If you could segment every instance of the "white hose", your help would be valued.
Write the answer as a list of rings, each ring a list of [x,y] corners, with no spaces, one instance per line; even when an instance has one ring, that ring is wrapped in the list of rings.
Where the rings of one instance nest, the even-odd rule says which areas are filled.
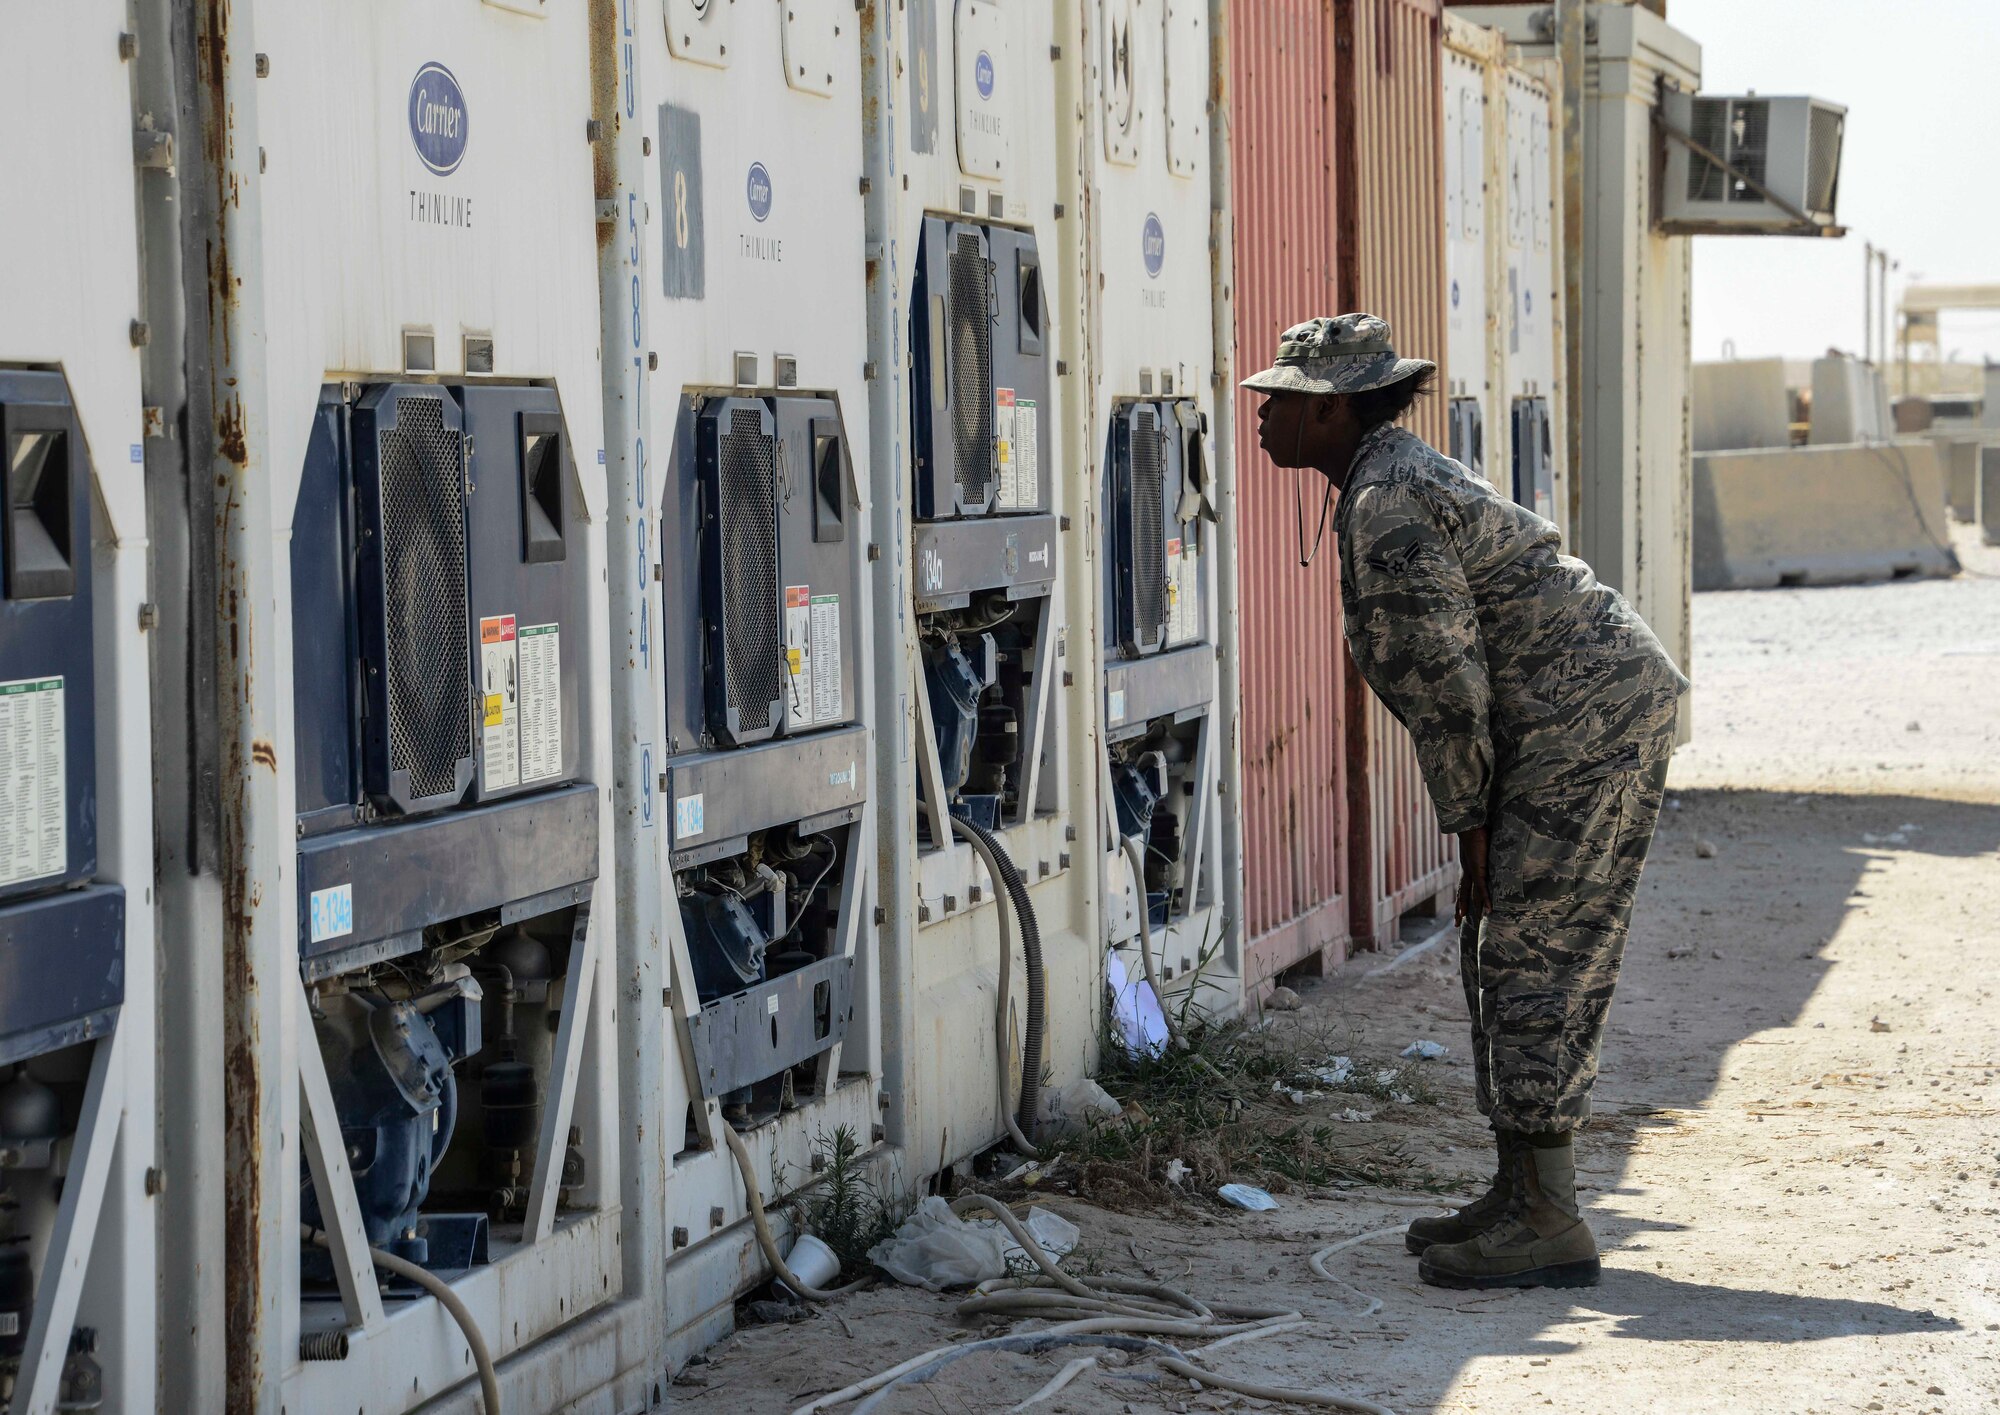
[[[1013,944],[1011,925],[1013,903],[997,860],[981,837],[953,815],[952,824],[978,855],[986,867],[994,892],[999,919],[1000,953],[996,1015],[996,1067],[999,1110],[1009,1136],[1018,1151],[1028,1158],[1039,1158],[1039,1149],[1022,1132],[1016,1117],[1016,1104],[1010,1092],[1008,1076],[1013,1061],[1008,1032]]]
[[[779,1252],[763,1206],[760,1189],[755,1177],[751,1156],[733,1127],[725,1121],[720,1125],[727,1144],[735,1160],[745,1188],[746,1200],[758,1244],[776,1277],[796,1295],[807,1301],[822,1302],[865,1285],[869,1279],[865,1278],[839,1288],[828,1290],[817,1289],[803,1282],[789,1267]]]
[[[449,1286],[425,1269],[398,1256],[371,1247],[367,1250],[371,1260],[376,1266],[416,1284],[436,1299],[457,1324],[465,1338],[478,1373],[485,1415],[502,1415],[496,1371],[482,1335],[471,1313]],[[300,1225],[306,1240],[331,1251],[326,1234],[308,1225]]]
[[[1033,1394],[1010,1408],[1006,1415],[1015,1415],[1056,1394],[1074,1379],[1097,1365],[1098,1357],[1078,1357],[1069,1362],[1053,1377]]]

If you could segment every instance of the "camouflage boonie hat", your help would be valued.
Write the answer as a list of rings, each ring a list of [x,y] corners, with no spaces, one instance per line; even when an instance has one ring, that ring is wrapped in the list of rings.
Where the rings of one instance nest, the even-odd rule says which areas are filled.
[[[1241,387],[1263,392],[1295,392],[1309,394],[1345,394],[1377,389],[1436,366],[1429,360],[1396,357],[1389,324],[1380,317],[1359,312],[1330,317],[1318,317],[1288,329],[1282,335],[1274,366],[1243,381]]]

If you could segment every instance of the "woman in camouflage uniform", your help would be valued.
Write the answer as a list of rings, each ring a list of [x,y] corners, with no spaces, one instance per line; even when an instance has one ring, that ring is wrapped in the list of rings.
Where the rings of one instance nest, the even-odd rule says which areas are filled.
[[[1260,410],[1260,444],[1277,466],[1320,471],[1339,498],[1335,519],[1346,643],[1367,682],[1410,733],[1442,830],[1458,835],[1463,872],[1456,907],[1480,1107],[1494,1127],[1500,1164],[1488,1193],[1454,1214],[1413,1222],[1406,1240],[1426,1281],[1447,1287],[1579,1286],[1598,1282],[1598,1248],[1577,1207],[1571,1133],[1586,1120],[1601,1038],[1643,862],[1659,811],[1683,678],[1641,617],[1581,561],[1562,555],[1557,527],[1522,508],[1397,423],[1436,376],[1434,363],[1395,356],[1388,323],[1368,314],[1315,319],[1285,331],[1274,366],[1243,383],[1270,396]]]

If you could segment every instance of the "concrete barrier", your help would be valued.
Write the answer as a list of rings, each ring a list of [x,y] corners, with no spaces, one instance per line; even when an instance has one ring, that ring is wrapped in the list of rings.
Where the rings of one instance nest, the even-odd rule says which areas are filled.
[[[1915,576],[1948,576],[1959,572],[1945,522],[1945,495],[1938,448],[1926,440],[1873,445],[1831,446],[1697,454],[1693,460],[1693,577],[1695,590],[1848,583]]]
[[[1971,523],[1975,518],[1976,485],[1979,476],[1982,445],[1977,437],[1934,436],[1944,468],[1945,501],[1952,520]]]
[[[1988,446],[1981,450],[1980,473],[1976,499],[1977,518],[1981,529],[1982,542],[1987,545],[2000,545],[2000,446]]]

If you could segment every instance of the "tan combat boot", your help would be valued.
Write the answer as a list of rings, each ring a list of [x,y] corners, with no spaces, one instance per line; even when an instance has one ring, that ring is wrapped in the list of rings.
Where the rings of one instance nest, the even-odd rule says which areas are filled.
[[[1427,1216],[1413,1220],[1406,1232],[1406,1249],[1421,1256],[1432,1245],[1462,1242],[1484,1231],[1506,1214],[1515,1194],[1515,1153],[1522,1146],[1517,1132],[1502,1129],[1495,1132],[1498,1160],[1497,1170],[1486,1192],[1474,1201],[1450,1214]]]
[[[1600,1278],[1600,1262],[1594,1237],[1580,1214],[1575,1196],[1574,1150],[1569,1144],[1545,1148],[1523,1143],[1516,1154],[1517,1197],[1512,1211],[1484,1232],[1462,1242],[1430,1246],[1420,1258],[1419,1276],[1429,1284],[1456,1289],[1595,1286]]]

